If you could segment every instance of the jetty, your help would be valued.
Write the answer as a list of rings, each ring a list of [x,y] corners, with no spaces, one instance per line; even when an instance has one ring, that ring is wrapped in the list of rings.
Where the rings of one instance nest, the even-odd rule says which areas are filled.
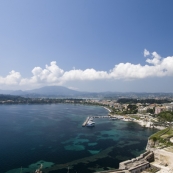
[[[91,118],[110,118],[110,116],[94,116]]]
[[[91,117],[87,117],[83,124],[81,125],[84,127],[85,127],[90,118]]]
[[[82,127],[85,127],[90,119],[99,118],[110,118],[109,114],[108,116],[92,116],[90,117],[88,116],[82,125]]]

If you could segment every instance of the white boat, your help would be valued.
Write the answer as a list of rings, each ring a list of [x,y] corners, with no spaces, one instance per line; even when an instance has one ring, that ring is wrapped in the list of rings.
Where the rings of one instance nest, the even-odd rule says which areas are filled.
[[[95,122],[91,121],[88,121],[86,125],[86,126],[90,127],[95,126]]]
[[[89,121],[93,121],[93,117],[90,117]]]

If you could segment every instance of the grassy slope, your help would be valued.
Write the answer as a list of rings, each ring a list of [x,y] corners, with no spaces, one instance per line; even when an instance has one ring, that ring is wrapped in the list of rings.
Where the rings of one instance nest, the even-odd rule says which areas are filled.
[[[169,127],[156,133],[151,136],[150,136],[149,140],[153,140],[155,143],[156,141],[158,146],[162,146],[164,145],[166,147],[172,146],[173,144],[173,143],[170,142],[170,138],[173,137],[173,127]]]

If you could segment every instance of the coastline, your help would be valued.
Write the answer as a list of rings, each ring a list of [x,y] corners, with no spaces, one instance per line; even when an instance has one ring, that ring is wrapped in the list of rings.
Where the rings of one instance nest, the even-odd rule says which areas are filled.
[[[150,128],[154,128],[160,130],[166,129],[164,128],[166,127],[160,126],[154,126],[152,122],[150,121],[147,122],[143,120],[139,120],[129,117],[129,115],[116,115],[118,114],[111,115],[109,114],[110,117],[119,119],[123,121],[128,121],[135,122],[142,126],[143,127]],[[104,108],[110,112],[112,111],[108,108],[103,106],[102,106]]]
[[[154,166],[160,169],[157,173],[173,173],[173,166],[172,162],[173,158],[173,147],[166,148],[162,149],[148,148],[147,147],[146,145],[146,152],[150,152],[150,151],[154,153],[154,161],[149,163],[151,164],[150,165]],[[114,117],[123,121],[130,121],[135,122],[144,127],[149,128],[154,128],[160,130],[162,130],[166,128],[167,127],[159,126],[154,126],[151,122],[147,122],[143,120],[139,120],[135,119],[131,120],[130,117],[128,119],[127,116],[117,115],[111,115],[109,114],[110,117]],[[110,113],[111,111],[111,110],[105,107],[103,108],[107,109]],[[125,163],[129,161],[130,160],[125,160],[125,161],[121,163]],[[148,141],[147,144],[148,146]]]
[[[112,111],[108,108],[104,106],[101,106],[104,108],[110,112]]]
[[[153,161],[149,162],[150,165],[155,167],[160,169],[156,172],[159,173],[173,173],[173,166],[172,162],[173,158],[173,146],[171,149],[167,148],[161,149],[147,148],[147,145],[146,147],[146,152],[142,153],[144,154],[147,152],[152,152],[153,154]],[[154,126],[152,122],[150,121],[146,121],[142,119],[139,120],[132,118],[128,115],[119,115],[115,114],[113,115],[109,114],[110,117],[118,119],[124,121],[129,121],[138,123],[140,126],[148,128],[154,128],[160,130],[162,130],[166,128],[167,127],[161,126]],[[130,160],[126,160],[122,162],[120,162],[120,165],[122,164],[130,162]],[[138,159],[134,158],[131,158],[132,162],[135,162],[136,159],[138,163]],[[103,106],[102,107],[109,111],[110,114],[111,110],[108,108]],[[121,165],[119,168],[119,170],[121,170]],[[137,157],[137,158],[141,156],[142,154],[141,155]],[[147,144],[148,146],[148,141]],[[149,142],[149,139],[148,140]],[[145,169],[144,170],[145,172]]]
[[[149,128],[156,128],[154,129],[162,130],[166,128],[167,127],[159,126],[153,126],[151,122],[147,122],[140,120],[136,120],[132,121],[135,122],[144,127]]]

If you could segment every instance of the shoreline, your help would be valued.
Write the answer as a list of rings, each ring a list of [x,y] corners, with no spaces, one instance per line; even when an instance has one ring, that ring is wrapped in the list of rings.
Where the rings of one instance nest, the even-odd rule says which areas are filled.
[[[162,130],[166,128],[167,127],[161,126],[155,126],[149,121],[147,122],[142,120],[138,120],[133,118],[133,119],[128,116],[130,115],[120,115],[116,114],[112,115],[109,114],[110,117],[119,119],[123,121],[126,121],[135,122],[142,126],[143,127],[150,128],[154,128],[160,130]],[[108,108],[103,106],[102,106],[104,108],[110,112],[112,111]]]
[[[153,162],[150,162],[150,165],[152,165],[160,169],[157,173],[173,173],[173,164],[171,164],[173,159],[173,152],[172,152],[167,149],[168,148],[162,149],[152,149],[148,148],[148,150],[146,145],[146,152],[148,151],[152,151],[154,154],[154,158],[155,158]],[[120,120],[125,121],[135,122],[139,124],[140,126],[148,128],[156,128],[154,129],[162,130],[166,128],[167,127],[159,126],[154,126],[150,121],[146,122],[147,121],[134,119],[133,120],[129,117],[127,118],[128,114],[127,116],[117,115],[111,115],[109,114],[110,117],[114,117]],[[103,107],[106,109],[110,112],[111,112],[109,108]],[[126,160],[122,162],[126,162],[129,160]],[[173,147],[172,146],[172,151],[173,151]],[[148,142],[147,143],[148,145]],[[133,161],[133,158],[132,159]]]
[[[102,106],[102,107],[110,112],[112,111],[108,108],[104,106]]]

